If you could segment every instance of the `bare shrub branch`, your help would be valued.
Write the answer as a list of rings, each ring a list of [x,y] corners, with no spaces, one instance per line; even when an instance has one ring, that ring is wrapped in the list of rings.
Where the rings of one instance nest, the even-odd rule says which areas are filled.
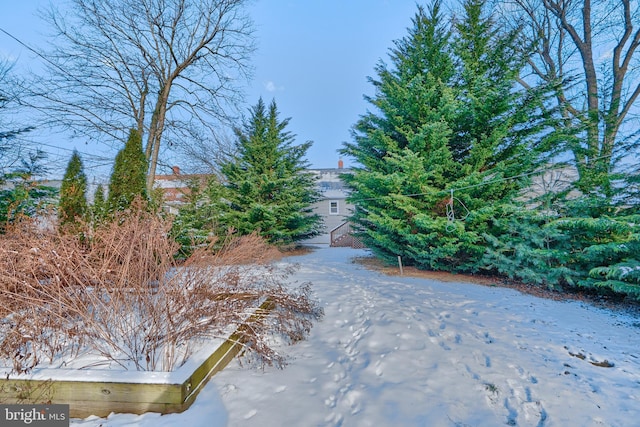
[[[223,243],[213,242],[210,247],[199,249],[180,266],[173,258],[179,247],[169,236],[170,221],[147,211],[140,203],[109,223],[85,232],[82,236],[60,234],[54,226],[44,230],[31,220],[24,220],[12,226],[0,239],[0,358],[11,364],[15,373],[27,372],[46,360],[71,361],[85,350],[100,355],[106,363],[116,363],[126,369],[170,371],[181,365],[202,342],[213,337],[226,337],[230,326],[239,326],[252,316],[251,325],[242,327],[239,335],[248,351],[244,355],[261,363],[283,366],[285,361],[270,345],[270,337],[275,333],[291,343],[306,337],[313,322],[321,317],[322,311],[312,299],[309,283],[293,290],[287,280],[294,268],[273,264],[282,254],[255,235],[239,237],[226,236]],[[256,311],[260,305],[269,307],[268,312]]]

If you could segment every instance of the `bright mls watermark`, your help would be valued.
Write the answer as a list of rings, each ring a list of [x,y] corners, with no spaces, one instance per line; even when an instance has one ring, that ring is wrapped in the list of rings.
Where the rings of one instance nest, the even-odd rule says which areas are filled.
[[[63,404],[53,404],[49,405],[39,404],[35,405],[25,404],[5,404],[0,406],[0,426],[4,427],[23,426],[48,427],[67,427],[70,425],[69,416],[69,405]]]

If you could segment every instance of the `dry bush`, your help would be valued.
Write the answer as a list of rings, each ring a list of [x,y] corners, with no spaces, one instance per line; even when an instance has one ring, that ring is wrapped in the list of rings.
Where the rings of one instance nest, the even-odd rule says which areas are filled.
[[[296,266],[276,266],[271,262],[283,255],[274,247],[269,245],[257,234],[231,239],[230,243],[225,243],[221,251],[214,253],[201,248],[186,262],[181,274],[190,275],[194,266],[193,276],[178,279],[178,283],[189,283],[195,291],[190,296],[203,300],[216,302],[209,307],[199,307],[197,318],[204,318],[210,316],[211,323],[220,326],[243,323],[247,317],[253,315],[252,322],[245,323],[239,331],[240,341],[249,349],[243,354],[247,360],[256,360],[261,363],[283,367],[286,359],[273,348],[271,339],[275,334],[290,344],[305,338],[315,321],[323,316],[323,311],[311,297],[311,283],[305,283],[294,289],[288,285],[286,278],[295,271]],[[263,309],[256,310],[257,306],[266,302]],[[203,298],[200,292],[210,293]],[[217,284],[213,287],[207,285],[212,282]],[[216,313],[211,313],[209,309],[216,309]],[[197,304],[186,304],[196,308]],[[249,264],[253,260],[257,261]]]
[[[230,325],[239,325],[254,313],[250,326],[241,327],[242,340],[249,351],[244,353],[263,363],[283,366],[284,360],[269,344],[269,337],[276,333],[292,342],[303,338],[323,312],[311,298],[309,283],[294,289],[286,281],[293,270],[289,267],[278,267],[272,262],[280,257],[280,253],[257,236],[227,237],[220,250],[200,248],[180,266],[173,259],[178,247],[168,236],[170,222],[136,204],[131,210],[82,236],[61,234],[53,227],[44,230],[28,220],[15,224],[0,239],[0,358],[11,361],[15,372],[26,372],[45,360],[70,360],[87,350],[101,355],[105,361],[140,370],[173,370],[184,362],[199,343],[216,336],[226,336]],[[265,300],[270,310],[266,313],[255,311]]]

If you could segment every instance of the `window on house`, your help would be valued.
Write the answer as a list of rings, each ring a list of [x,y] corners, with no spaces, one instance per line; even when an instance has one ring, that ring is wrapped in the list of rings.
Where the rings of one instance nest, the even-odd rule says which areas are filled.
[[[338,201],[331,201],[330,204],[330,213],[331,215],[335,215],[339,214],[339,212]]]

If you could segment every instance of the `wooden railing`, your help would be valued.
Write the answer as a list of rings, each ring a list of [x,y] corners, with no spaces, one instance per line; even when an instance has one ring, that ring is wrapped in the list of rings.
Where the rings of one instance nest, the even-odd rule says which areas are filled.
[[[364,246],[358,238],[354,237],[352,228],[350,222],[344,222],[330,231],[330,247],[345,247],[360,248],[364,248]]]

